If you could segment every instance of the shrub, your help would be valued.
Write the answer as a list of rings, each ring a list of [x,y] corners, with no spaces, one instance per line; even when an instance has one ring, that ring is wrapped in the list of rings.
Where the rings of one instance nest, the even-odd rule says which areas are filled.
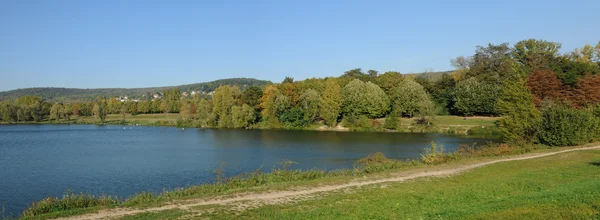
[[[386,129],[393,130],[397,130],[398,127],[400,123],[398,117],[391,115],[387,115],[389,116],[385,118],[384,127]]]
[[[453,154],[448,154],[444,152],[444,148],[442,144],[438,146],[435,142],[432,141],[430,146],[429,148],[425,148],[425,153],[421,155],[421,159],[424,164],[438,164],[442,163],[447,162],[454,159],[455,158]]]
[[[594,115],[594,109],[584,109],[580,110],[568,107],[564,105],[553,105],[542,110],[542,115],[541,124],[539,128],[539,139],[541,143],[550,146],[572,146],[591,142],[600,138],[600,119]]]

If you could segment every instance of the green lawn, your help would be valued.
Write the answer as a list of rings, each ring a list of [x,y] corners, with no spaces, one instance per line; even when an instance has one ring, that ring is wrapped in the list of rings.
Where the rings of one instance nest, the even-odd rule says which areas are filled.
[[[590,150],[561,154],[553,156],[529,160],[500,163],[481,168],[448,178],[434,178],[422,179],[409,182],[388,184],[387,187],[369,187],[365,189],[355,189],[353,193],[336,193],[313,200],[302,201],[296,204],[270,205],[241,212],[232,211],[223,205],[215,212],[203,214],[203,217],[218,219],[244,218],[249,219],[558,219],[600,219],[600,150]]]
[[[494,126],[497,120],[501,118],[497,117],[470,117],[450,116],[436,116],[435,119],[434,123],[437,125],[441,125],[445,126],[452,125],[460,125],[481,126]]]

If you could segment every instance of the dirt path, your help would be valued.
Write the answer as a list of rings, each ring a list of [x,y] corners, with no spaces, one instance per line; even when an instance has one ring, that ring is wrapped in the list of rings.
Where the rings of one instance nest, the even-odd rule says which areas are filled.
[[[124,208],[114,209],[102,210],[97,213],[93,213],[65,218],[60,219],[78,220],[81,219],[111,219],[146,212],[152,212],[173,209],[187,209],[198,206],[207,205],[221,205],[230,204],[238,202],[247,202],[252,201],[250,205],[246,204],[245,207],[254,207],[279,201],[288,200],[320,193],[329,192],[352,187],[357,187],[390,182],[402,182],[423,177],[432,177],[452,175],[479,167],[502,162],[524,160],[550,156],[562,153],[585,150],[600,149],[600,146],[587,147],[571,149],[548,153],[539,153],[522,156],[472,164],[440,170],[399,173],[400,176],[393,177],[368,181],[346,183],[346,184],[322,186],[304,190],[292,191],[282,191],[248,194],[230,198],[219,198],[196,200],[184,200],[179,204],[171,204],[157,207],[142,209],[122,209]]]

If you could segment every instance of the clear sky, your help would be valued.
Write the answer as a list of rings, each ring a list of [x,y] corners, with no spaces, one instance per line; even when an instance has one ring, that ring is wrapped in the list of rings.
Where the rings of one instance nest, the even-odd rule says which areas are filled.
[[[324,0],[292,1],[201,1],[142,1],[122,0],[108,1],[56,0],[50,1],[0,0],[0,91],[28,87],[66,87],[87,88],[164,86],[194,83],[233,77],[249,77],[279,82],[286,76],[302,79],[313,77],[337,76],[352,68],[374,69],[380,71],[420,72],[427,69],[439,71],[452,69],[448,60],[459,55],[472,55],[476,45],[507,42],[512,43],[529,38],[534,38],[562,42],[564,52],[588,44],[596,44],[600,39],[600,1],[519,0],[489,1],[376,1]]]

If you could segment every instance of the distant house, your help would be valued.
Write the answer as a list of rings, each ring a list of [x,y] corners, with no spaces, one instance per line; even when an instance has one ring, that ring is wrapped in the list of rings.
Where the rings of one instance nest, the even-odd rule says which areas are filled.
[[[155,99],[159,99],[161,96],[158,94],[154,94],[153,97]]]
[[[188,92],[183,92],[182,95],[184,97],[188,97],[189,93],[188,95]]]

